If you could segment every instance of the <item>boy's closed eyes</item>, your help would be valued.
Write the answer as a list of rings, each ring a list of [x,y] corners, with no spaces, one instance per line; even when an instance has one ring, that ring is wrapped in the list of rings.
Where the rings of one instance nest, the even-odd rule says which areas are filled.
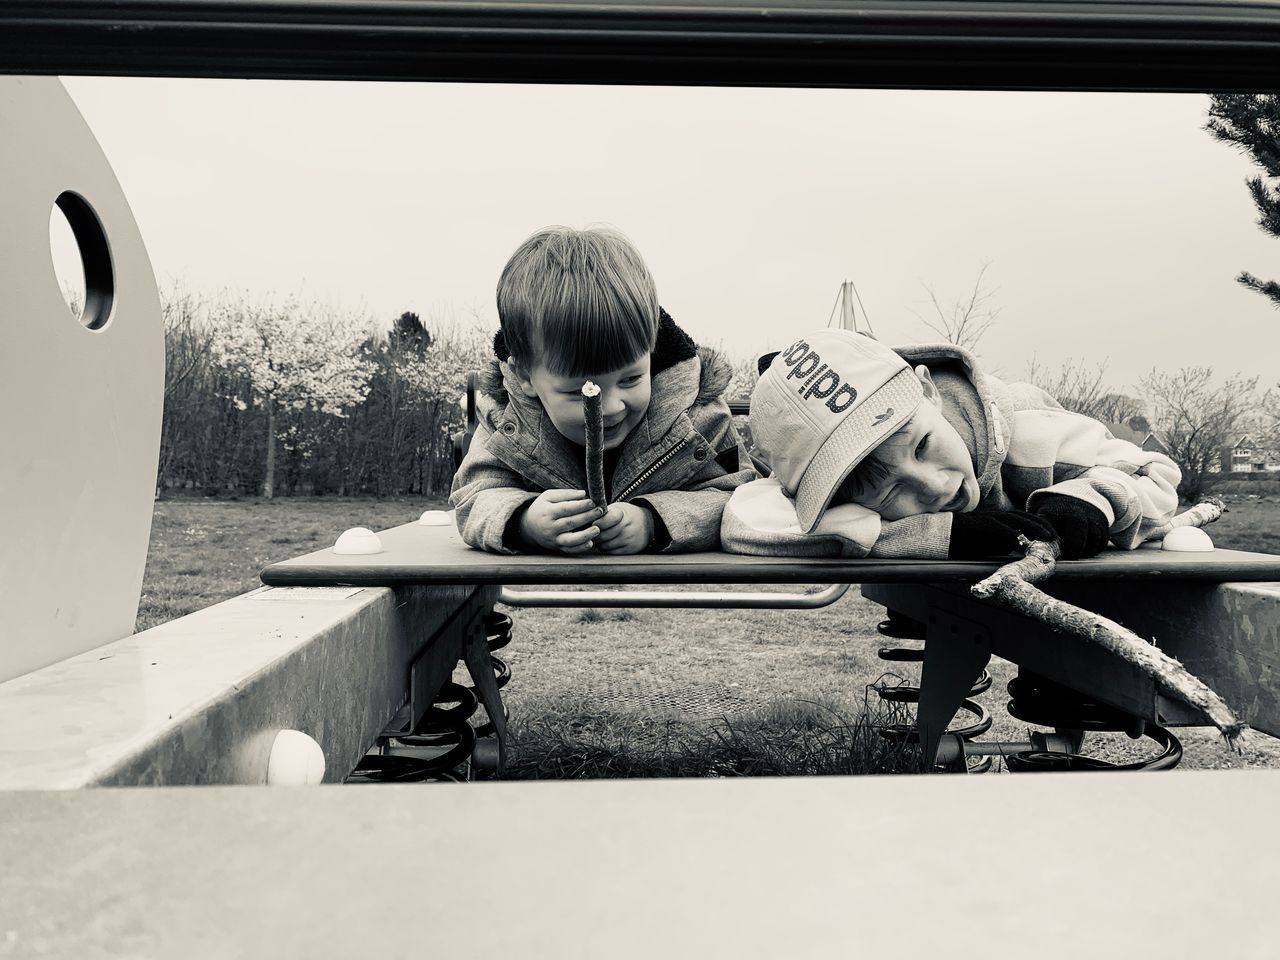
[[[917,368],[925,389],[925,397],[909,420],[862,461],[840,485],[832,501],[858,503],[873,510],[889,521],[920,514],[946,512],[964,512],[975,508],[979,498],[978,485],[970,453],[960,435],[942,413],[937,401],[937,392],[926,373]]]

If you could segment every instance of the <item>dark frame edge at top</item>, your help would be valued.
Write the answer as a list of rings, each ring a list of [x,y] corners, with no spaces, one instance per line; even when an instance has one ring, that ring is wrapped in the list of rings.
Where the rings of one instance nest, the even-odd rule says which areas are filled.
[[[658,0],[649,3],[519,0],[500,2],[404,0],[0,0],[0,73],[299,79],[684,85],[1161,91],[1280,90],[1280,3],[1149,0],[1022,0],[793,0],[779,3]]]

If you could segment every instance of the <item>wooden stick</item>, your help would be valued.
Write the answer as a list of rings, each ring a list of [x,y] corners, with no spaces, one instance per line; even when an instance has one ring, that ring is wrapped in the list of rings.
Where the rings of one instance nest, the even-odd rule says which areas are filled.
[[[1175,515],[1164,525],[1154,529],[1148,536],[1149,540],[1160,539],[1173,529],[1184,526],[1203,527],[1219,519],[1226,508],[1223,500],[1216,497],[1204,497],[1195,506],[1180,514]]]
[[[1059,552],[1059,544],[1034,541],[1019,537],[1025,556],[1002,567],[992,575],[971,588],[972,596],[994,602],[1030,618],[1098,644],[1153,678],[1186,703],[1201,710],[1222,733],[1229,748],[1241,754],[1248,741],[1249,727],[1237,718],[1221,698],[1180,663],[1116,622],[1048,595],[1032,585],[1052,577]],[[1222,500],[1202,503],[1173,519],[1168,528],[1187,525],[1202,526],[1220,517],[1223,510]]]
[[[585,462],[589,496],[597,507],[606,507],[608,503],[605,488],[603,469],[603,417],[599,386],[588,380],[582,387],[585,440]]]

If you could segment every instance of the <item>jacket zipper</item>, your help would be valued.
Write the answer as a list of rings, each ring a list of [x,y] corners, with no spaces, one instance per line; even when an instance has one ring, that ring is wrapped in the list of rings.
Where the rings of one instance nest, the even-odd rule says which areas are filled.
[[[620,493],[611,498],[611,502],[623,502],[630,493],[636,489],[673,458],[680,449],[689,441],[690,437],[685,437],[659,458],[650,465]]]

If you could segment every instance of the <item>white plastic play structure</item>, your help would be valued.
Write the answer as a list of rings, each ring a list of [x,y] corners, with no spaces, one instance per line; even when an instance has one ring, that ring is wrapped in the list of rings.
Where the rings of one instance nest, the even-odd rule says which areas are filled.
[[[0,377],[0,433],[5,449],[0,459],[0,503],[4,503],[3,544],[0,548],[0,601],[6,638],[0,644],[0,682],[133,633],[149,540],[164,385],[164,339],[156,284],[141,235],[111,167],[61,82],[53,77],[0,77],[0,316],[3,327],[4,376]],[[50,257],[49,224],[56,203],[74,232],[84,266],[86,297],[81,321],[70,313]]]

